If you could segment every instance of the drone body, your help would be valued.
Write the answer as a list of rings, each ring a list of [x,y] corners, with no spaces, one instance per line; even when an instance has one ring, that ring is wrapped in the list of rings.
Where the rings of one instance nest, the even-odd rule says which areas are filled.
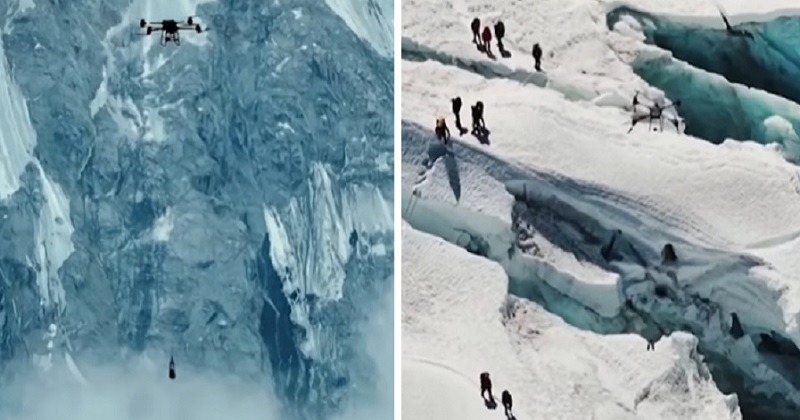
[[[194,23],[193,18],[189,17],[186,22],[180,22],[170,19],[155,23],[149,23],[144,19],[140,19],[140,28],[146,29],[146,33],[143,35],[150,35],[154,32],[161,32],[160,44],[164,47],[167,43],[172,42],[179,47],[180,43],[180,31],[187,30],[192,30],[198,33],[202,33],[203,31],[200,24]]]
[[[632,117],[632,124],[628,132],[629,133],[633,130],[634,126],[641,121],[648,120],[650,129],[654,131],[663,131],[664,125],[664,119],[668,119],[675,127],[676,131],[680,129],[680,120],[676,117],[669,116],[663,112],[669,109],[679,107],[682,101],[678,100],[667,104],[665,99],[657,101],[651,101],[651,105],[641,103],[639,99],[639,92],[637,92],[633,99],[632,107],[634,115]],[[637,110],[637,107],[643,107],[648,110],[644,112]],[[655,122],[659,126],[654,126]]]

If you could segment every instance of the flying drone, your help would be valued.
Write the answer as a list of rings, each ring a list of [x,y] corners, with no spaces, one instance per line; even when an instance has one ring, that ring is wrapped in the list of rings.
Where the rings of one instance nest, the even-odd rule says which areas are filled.
[[[639,92],[637,92],[633,99],[633,111],[632,124],[628,132],[629,133],[633,130],[634,126],[641,121],[648,120],[650,130],[655,131],[659,130],[663,132],[664,124],[664,119],[668,119],[675,127],[677,132],[679,129],[680,120],[676,117],[664,114],[664,111],[673,108],[678,107],[682,104],[680,100],[667,104],[662,101],[657,102],[653,101],[651,105],[646,105],[639,102]],[[644,112],[638,112],[636,107],[644,107],[648,110]],[[653,126],[657,122],[658,128]]]
[[[172,41],[176,46],[180,46],[180,31],[185,30],[193,30],[199,33],[204,32],[200,24],[194,23],[193,18],[189,17],[186,22],[180,22],[173,20],[162,20],[161,22],[153,23],[149,23],[144,19],[140,19],[140,28],[146,28],[146,33],[142,35],[150,35],[154,32],[161,32],[160,44],[163,46]]]

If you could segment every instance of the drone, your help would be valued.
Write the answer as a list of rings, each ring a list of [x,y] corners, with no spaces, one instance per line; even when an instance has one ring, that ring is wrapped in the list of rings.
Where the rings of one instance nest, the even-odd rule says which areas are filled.
[[[149,24],[145,19],[140,19],[140,28],[146,28],[146,33],[142,35],[150,35],[154,32],[161,32],[160,44],[165,47],[168,42],[173,42],[176,46],[180,46],[180,31],[185,30],[193,30],[200,34],[203,30],[199,24],[195,24],[192,17],[189,17],[186,22],[180,22],[173,20],[162,20],[161,22]]]
[[[665,115],[663,111],[681,106],[680,100],[667,104],[660,102],[653,102],[652,105],[646,105],[639,102],[639,92],[637,92],[632,101],[633,109],[632,125],[628,131],[629,134],[632,131],[636,124],[644,120],[648,120],[650,130],[655,131],[659,130],[663,133],[664,125],[664,119],[668,119],[675,127],[677,132],[679,129],[680,120],[676,117]],[[637,112],[637,106],[648,108],[646,112]],[[654,122],[659,123],[658,128],[654,128]]]

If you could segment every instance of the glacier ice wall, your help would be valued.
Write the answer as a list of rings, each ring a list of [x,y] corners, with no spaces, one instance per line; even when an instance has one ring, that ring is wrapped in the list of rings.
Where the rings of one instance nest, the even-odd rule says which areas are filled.
[[[694,67],[723,76],[730,82],[752,87],[800,103],[800,39],[797,35],[800,31],[800,17],[784,16],[765,22],[756,22],[736,25],[735,29],[746,31],[752,36],[733,36],[724,29],[706,27],[680,22],[626,7],[622,7],[609,12],[608,23],[610,28],[625,15],[634,17],[640,23],[647,42],[672,53],[677,59],[688,63]]]
[[[723,29],[710,28],[677,22],[627,7],[620,7],[609,12],[607,19],[609,29],[631,17],[636,20],[646,42],[672,54],[642,54],[633,64],[634,71],[648,83],[664,91],[670,99],[683,101],[679,111],[685,121],[687,133],[719,144],[726,139],[753,140],[763,143],[777,143],[783,146],[787,156],[793,160],[800,159],[800,144],[797,140],[800,124],[800,53],[794,44],[800,44],[795,35],[800,29],[800,18],[782,17],[769,22],[738,25],[735,29],[747,31],[751,36],[732,36]],[[783,129],[776,131],[770,121],[774,116],[784,120]]]
[[[10,376],[30,354],[50,354],[42,335],[52,323],[59,327],[52,360],[77,367],[92,382],[84,367],[99,363],[132,363],[143,358],[159,365],[172,352],[182,368],[229,373],[256,381],[270,377],[289,418],[329,418],[369,395],[377,379],[378,363],[365,347],[362,330],[374,302],[387,292],[392,282],[392,168],[393,64],[351,30],[325,3],[310,0],[198,2],[197,10],[182,10],[190,2],[177,4],[169,10],[194,14],[214,30],[203,35],[187,34],[181,47],[162,47],[133,33],[140,18],[166,10],[149,1],[105,0],[39,3],[31,9],[0,1],[0,8],[17,10],[0,18],[6,74],[0,96],[13,112],[3,114],[21,133],[3,131],[2,146],[16,162],[31,161],[2,174],[4,194],[0,199],[0,368]],[[61,306],[42,306],[42,279],[53,280]]]

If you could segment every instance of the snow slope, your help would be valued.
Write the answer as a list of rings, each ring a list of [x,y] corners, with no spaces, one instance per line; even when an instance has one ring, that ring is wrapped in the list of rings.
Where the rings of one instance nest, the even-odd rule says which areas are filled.
[[[491,4],[479,0],[433,1],[409,0],[403,4],[403,217],[414,229],[425,231],[500,263],[506,273],[511,294],[526,297],[581,329],[607,334],[634,333],[658,337],[680,330],[698,334],[700,351],[714,359],[715,379],[722,388],[731,389],[730,378],[719,376],[722,364],[750,380],[743,406],[769,406],[777,395],[796,408],[800,400],[791,363],[781,364],[772,357],[793,359],[794,350],[765,350],[772,337],[791,348],[800,343],[800,265],[794,256],[800,254],[800,172],[776,148],[749,142],[726,141],[719,145],[673,133],[651,133],[641,127],[626,135],[631,115],[624,108],[638,89],[655,98],[660,94],[635,75],[630,65],[637,54],[653,52],[634,37],[608,31],[604,15],[619,3],[578,0]],[[472,135],[456,140],[451,154],[436,144],[429,128],[437,115],[447,116],[454,133],[449,99],[457,95],[463,98],[462,120],[469,122],[469,106],[479,99],[485,103],[490,146],[480,146]],[[506,45],[513,57],[490,61],[470,44],[469,22],[478,15],[486,26],[501,17],[506,24]],[[641,1],[627,4],[652,12],[667,13],[682,20],[720,25],[714,3]],[[734,22],[772,16],[776,8],[791,8],[788,2],[726,2],[722,5]],[[667,241],[675,245],[681,262],[675,269],[662,266],[659,253]],[[604,261],[599,254],[618,228],[625,232],[612,261]],[[539,41],[545,50],[543,75],[533,72],[530,45]],[[404,274],[421,263],[405,247]],[[744,327],[746,338],[733,337],[734,314]],[[408,323],[404,323],[404,350],[424,341],[406,335]],[[433,27],[428,15],[451,6],[454,12],[439,16]],[[416,289],[404,277],[404,295]],[[658,290],[667,290],[668,298],[653,296]],[[612,346],[612,355],[623,350]],[[511,370],[498,368],[506,376]]]
[[[730,407],[736,401],[725,399],[702,372],[702,366],[691,356],[696,339],[686,335],[675,335],[657,344],[655,352],[644,352],[645,340],[632,335],[604,337],[578,330],[529,302],[506,297],[506,276],[500,266],[469,254],[442,240],[414,230],[404,223],[403,232],[403,394],[403,415],[419,420],[449,418],[471,420],[500,418],[501,414],[487,410],[479,396],[478,375],[485,370],[493,377],[493,393],[497,398],[505,388],[514,396],[514,414],[521,419],[532,418],[617,420],[632,419],[721,419],[740,418]]]

